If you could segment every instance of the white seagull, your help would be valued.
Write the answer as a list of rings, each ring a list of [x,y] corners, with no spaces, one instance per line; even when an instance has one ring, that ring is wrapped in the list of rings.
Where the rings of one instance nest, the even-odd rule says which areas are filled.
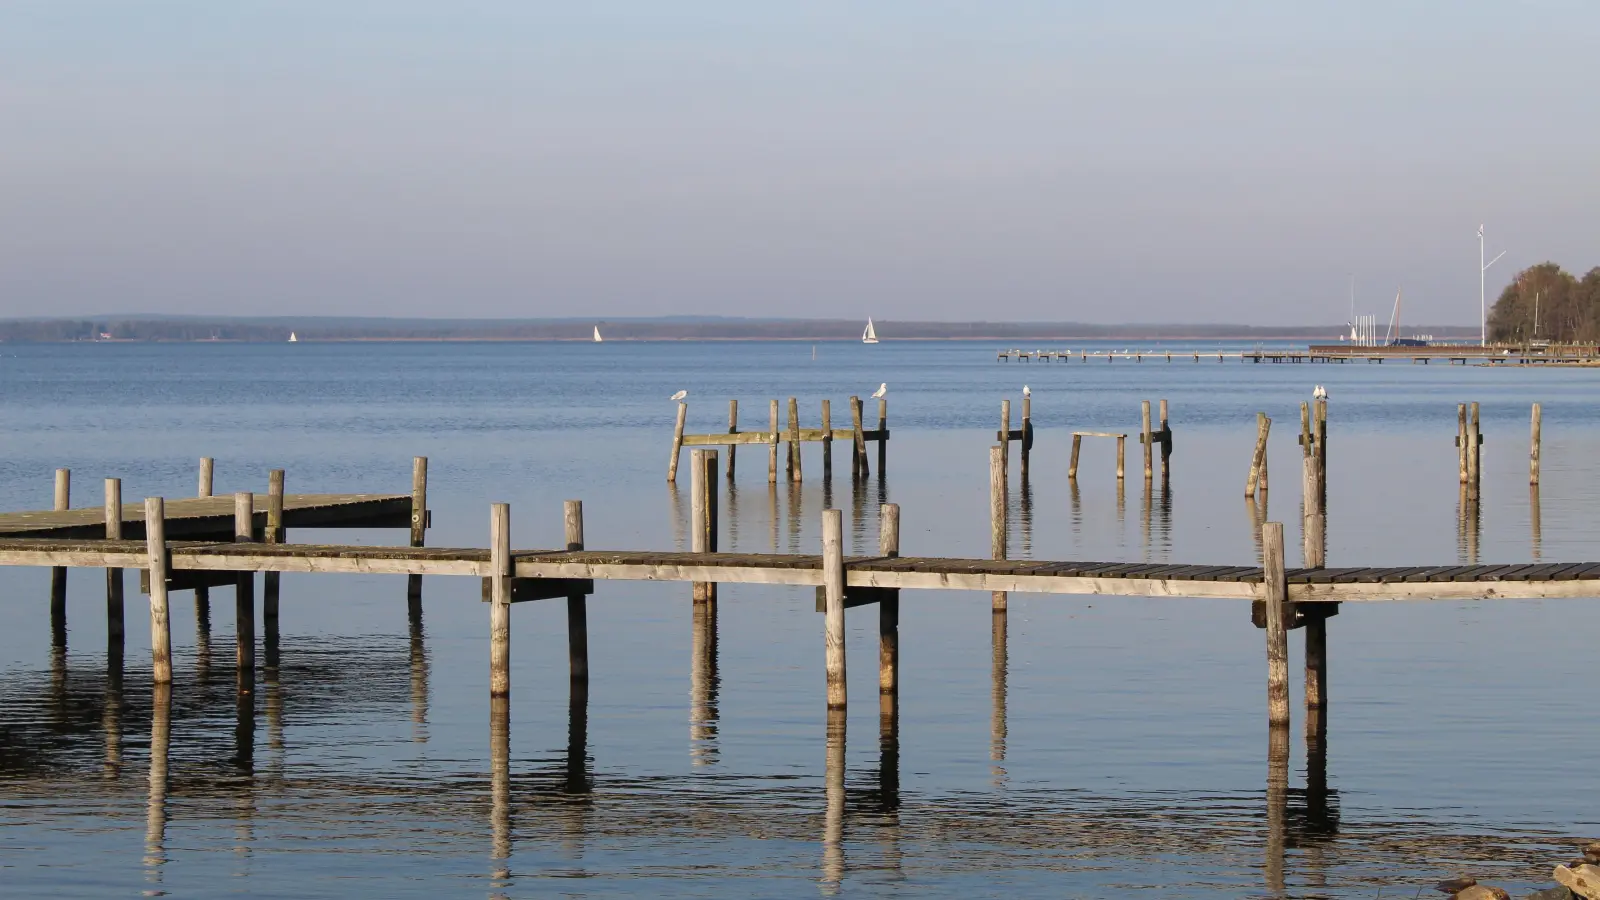
[[[688,393],[686,390],[680,390],[671,396],[670,400],[675,401],[681,401],[687,397]]]
[[[887,394],[887,383],[881,383],[879,388],[871,396],[872,399],[881,399]]]
[[[1031,391],[1028,385],[1024,385],[1022,389],[1022,395],[1026,398],[1031,397]]]

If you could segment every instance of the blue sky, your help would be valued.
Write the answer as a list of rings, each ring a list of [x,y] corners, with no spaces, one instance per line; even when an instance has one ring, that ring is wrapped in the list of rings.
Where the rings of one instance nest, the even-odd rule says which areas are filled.
[[[1351,273],[1364,311],[1386,314],[1398,288],[1411,321],[1469,324],[1477,320],[1477,225],[1488,223],[1493,294],[1517,268],[1550,258],[1580,272],[1600,263],[1600,129],[1592,94],[1600,79],[1600,5],[1587,0],[1348,3],[1166,2],[456,2],[91,2],[11,0],[0,5],[0,315],[84,314],[121,311],[478,316],[716,314],[1293,323],[1343,321]]]

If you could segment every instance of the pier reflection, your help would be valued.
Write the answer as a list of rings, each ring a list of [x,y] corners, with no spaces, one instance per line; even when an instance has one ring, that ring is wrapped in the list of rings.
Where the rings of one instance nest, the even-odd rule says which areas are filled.
[[[1033,559],[1033,541],[1034,519],[1033,494],[1029,479],[1023,478],[1020,485],[1018,499],[1018,520],[1021,538],[1021,544],[1019,550],[1020,557],[1024,559]]]
[[[824,780],[825,808],[822,842],[822,869],[820,881],[824,895],[836,895],[842,883],[846,864],[843,843],[846,793],[845,789],[846,711],[842,709],[829,709],[827,713]]]
[[[1536,563],[1542,561],[1542,543],[1540,489],[1539,484],[1530,484],[1529,493],[1530,527],[1531,535],[1531,558]]]
[[[144,863],[147,882],[159,884],[163,878],[161,870],[167,861],[165,846],[167,815],[166,802],[168,786],[168,769],[171,728],[171,684],[154,685],[152,694],[149,766],[147,782],[146,826]]]
[[[993,783],[998,787],[1004,785],[1007,774],[1003,764],[1006,758],[1007,719],[1008,655],[1008,614],[1006,609],[994,609],[991,614],[992,657],[991,664],[991,730],[990,743],[991,775]]]
[[[690,675],[690,756],[694,766],[710,766],[716,764],[718,757],[718,698],[720,687],[718,668],[716,602],[693,603]]]

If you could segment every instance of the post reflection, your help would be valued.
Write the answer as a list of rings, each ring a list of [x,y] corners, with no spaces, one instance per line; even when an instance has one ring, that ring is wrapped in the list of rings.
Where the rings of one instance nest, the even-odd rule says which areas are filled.
[[[901,830],[900,826],[899,727],[897,698],[892,695],[880,694],[879,762],[877,776],[877,811],[883,818],[879,834],[883,857],[883,867],[898,879],[903,876],[902,869]]]
[[[1070,509],[1070,533],[1075,538],[1080,538],[1083,533],[1083,513],[1080,488],[1076,477],[1068,480]]]
[[[1170,558],[1172,546],[1172,507],[1173,501],[1171,483],[1164,469],[1161,484],[1161,490],[1157,514],[1156,528],[1158,541],[1157,548],[1163,554],[1163,558]]]
[[[490,800],[491,858],[494,862],[491,874],[493,888],[505,887],[509,878],[509,859],[512,843],[509,759],[509,697],[491,697],[490,706]]]
[[[692,764],[697,767],[714,765],[718,759],[718,699],[720,680],[718,673],[717,632],[717,617],[715,603],[694,603],[692,617],[691,663],[690,753]]]
[[[1283,897],[1285,888],[1284,868],[1285,860],[1290,738],[1288,727],[1269,727],[1268,770],[1266,793],[1266,829],[1264,872],[1265,887],[1272,896]]]
[[[1531,540],[1531,557],[1534,562],[1542,561],[1541,507],[1540,498],[1540,486],[1535,483],[1530,485],[1529,493]]]
[[[409,631],[408,653],[409,689],[413,743],[427,743],[429,738],[428,727],[429,683],[429,664],[421,606],[419,604],[408,611]]]
[[[103,776],[110,781],[120,778],[122,766],[122,719],[125,709],[125,700],[123,694],[123,660],[118,653],[114,658],[108,659],[107,673],[102,712],[102,728],[104,737],[105,755]]]
[[[1149,562],[1152,558],[1152,527],[1154,499],[1153,479],[1146,479],[1143,483],[1143,489],[1141,519],[1142,561]]]
[[[195,588],[196,606],[196,673],[201,687],[209,682],[212,654],[209,592],[209,588]]]
[[[822,868],[820,883],[824,895],[836,895],[841,887],[845,866],[843,839],[846,794],[845,787],[846,713],[845,709],[829,709],[827,713],[825,769],[824,777],[825,797]]]
[[[990,770],[995,786],[1003,786],[1006,780],[1006,771],[1002,764],[1006,757],[1007,719],[1007,684],[1008,676],[1007,637],[1008,623],[1006,609],[995,609],[991,613],[992,636],[992,665],[991,760],[994,764]]]
[[[246,861],[251,853],[250,846],[253,842],[253,825],[255,814],[254,777],[255,766],[254,759],[256,718],[254,690],[237,692],[235,710],[235,754],[231,761],[240,773],[235,785],[237,792],[235,798],[235,855]],[[248,871],[239,871],[235,873],[243,875]]]
[[[158,883],[162,881],[161,867],[167,862],[165,847],[165,835],[167,819],[166,801],[168,785],[168,754],[170,742],[171,710],[171,684],[156,684],[153,688],[151,729],[144,864],[147,882]]]
[[[1033,508],[1033,494],[1029,479],[1024,478],[1021,482],[1019,493],[1019,504],[1018,517],[1021,534],[1021,541],[1020,554],[1024,559],[1033,559],[1033,527],[1034,523]]]
[[[803,499],[802,486],[796,482],[790,481],[786,483],[787,502],[786,509],[785,532],[787,540],[787,553],[796,554],[801,552],[801,535],[803,511]]]

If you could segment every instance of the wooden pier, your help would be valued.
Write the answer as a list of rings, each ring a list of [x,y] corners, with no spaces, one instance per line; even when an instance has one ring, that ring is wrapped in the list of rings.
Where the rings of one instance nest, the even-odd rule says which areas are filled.
[[[778,400],[770,400],[768,429],[763,432],[740,431],[738,424],[738,400],[729,400],[729,426],[727,432],[686,434],[687,403],[679,401],[667,476],[668,483],[675,483],[682,447],[728,447],[726,477],[731,480],[736,476],[736,448],[741,445],[765,445],[768,449],[768,483],[777,483],[779,447],[786,444],[786,481],[802,482],[802,448],[805,443],[820,443],[822,447],[822,471],[824,480],[831,480],[833,443],[841,440],[851,446],[851,471],[853,480],[865,478],[871,473],[867,444],[876,443],[879,472],[887,466],[887,443],[890,439],[886,398],[877,397],[878,419],[876,429],[865,428],[862,400],[854,396],[848,398],[851,428],[832,428],[830,400],[820,401],[820,428],[801,428],[797,397],[788,398],[786,427],[780,428]]]

